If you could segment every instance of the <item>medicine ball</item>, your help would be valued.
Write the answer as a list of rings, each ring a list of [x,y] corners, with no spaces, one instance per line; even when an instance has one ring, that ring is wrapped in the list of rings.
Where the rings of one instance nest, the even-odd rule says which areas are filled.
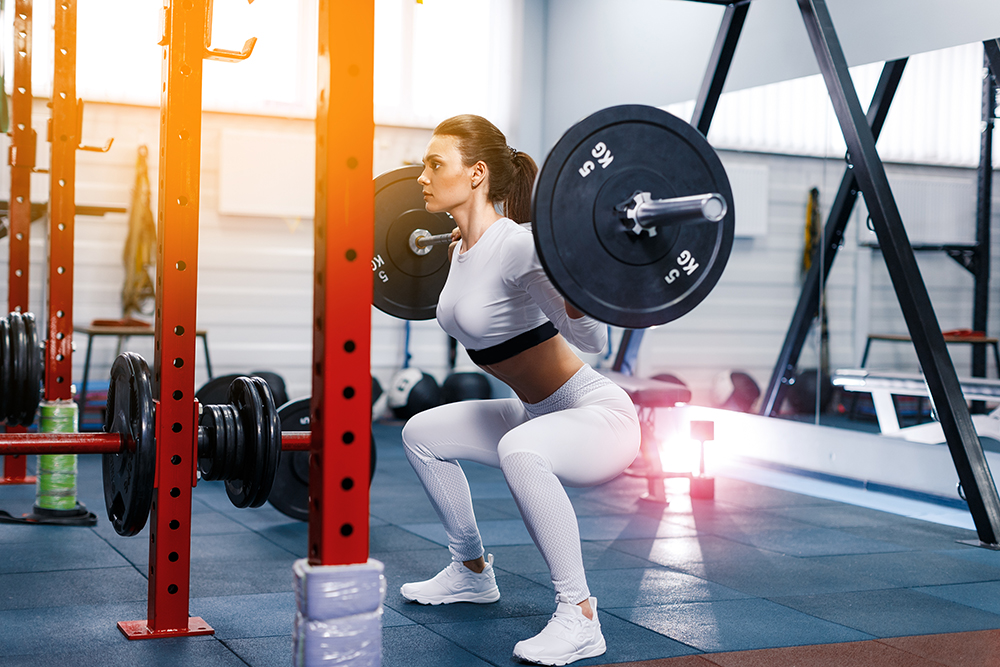
[[[441,390],[436,380],[430,375],[415,368],[407,368],[399,371],[392,378],[388,392],[388,405],[397,419],[405,420],[422,411],[441,404]]]
[[[492,392],[489,380],[486,375],[476,372],[452,372],[441,385],[441,403],[447,403],[478,399],[488,399],[492,397]]]
[[[796,373],[793,380],[788,383],[785,394],[789,405],[797,414],[808,414],[816,412],[817,386],[817,368],[802,369]],[[834,388],[829,374],[824,373],[820,379],[819,404],[820,413],[826,412],[832,398]]]
[[[667,383],[679,385],[687,388],[687,384],[677,376],[670,373],[661,373],[651,376],[651,379]]]
[[[714,407],[743,412],[748,412],[762,392],[751,376],[744,372],[738,371],[726,371],[717,375],[713,383],[711,392]]]

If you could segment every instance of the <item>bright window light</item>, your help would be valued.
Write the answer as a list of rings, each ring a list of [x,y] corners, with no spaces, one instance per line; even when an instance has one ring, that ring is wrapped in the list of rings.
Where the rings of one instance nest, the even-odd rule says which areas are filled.
[[[503,126],[510,117],[514,44],[514,20],[520,0],[423,0],[375,0],[374,98],[376,123],[430,128],[449,115],[478,112]],[[203,106],[204,110],[305,118],[316,116],[318,0],[288,0],[248,3],[244,0],[213,0],[212,48],[240,51],[248,37],[258,37],[253,54],[246,62],[204,62]],[[156,107],[160,104],[162,48],[158,45],[162,32],[162,0],[88,0],[77,5],[77,96],[88,102],[122,103]],[[32,53],[34,97],[47,98],[52,92],[54,0],[36,0],[33,9]],[[13,40],[3,38],[5,77],[8,92],[12,91]],[[9,36],[13,18],[12,3],[8,3],[3,28]]]

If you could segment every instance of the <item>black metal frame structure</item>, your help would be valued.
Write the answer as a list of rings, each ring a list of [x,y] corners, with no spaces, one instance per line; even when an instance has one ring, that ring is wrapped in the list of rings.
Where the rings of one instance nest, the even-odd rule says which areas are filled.
[[[815,257],[805,278],[799,300],[768,386],[762,397],[760,415],[776,416],[780,408],[784,389],[794,377],[798,360],[812,323],[819,312],[821,286],[826,283],[834,260],[842,243],[845,230],[859,193],[858,184],[853,169],[847,168],[833,202],[824,231],[823,246],[824,262]],[[886,63],[869,107],[866,119],[874,139],[878,138],[907,62],[906,58]]]
[[[703,135],[707,136],[745,21],[751,0],[741,0],[735,3],[707,0],[696,0],[713,4],[727,4],[699,93],[691,122]],[[625,329],[612,370],[633,376],[639,347],[641,343],[644,330],[638,329]]]
[[[997,548],[1000,535],[1000,500],[939,325],[875,145],[875,141],[905,65],[905,59],[887,63],[867,116],[861,106],[825,0],[796,0],[848,149],[848,167],[824,233],[824,250],[832,260],[839,248],[847,218],[859,192],[864,196],[878,241],[963,489],[982,545]],[[706,135],[744,23],[749,1],[728,4],[691,123]],[[794,370],[803,337],[818,309],[821,270],[828,274],[832,261],[827,260],[822,268],[814,262],[800,301],[765,402],[764,414],[772,414],[783,379],[790,368]],[[631,375],[641,340],[641,331],[625,330],[613,368]],[[1000,40],[985,42],[986,58],[995,74],[1000,72]]]
[[[939,325],[875,145],[875,138],[862,110],[825,0],[797,0],[803,19],[849,151],[849,163],[864,197],[880,247],[943,431],[973,518],[981,545],[997,546],[1000,533],[1000,500]]]

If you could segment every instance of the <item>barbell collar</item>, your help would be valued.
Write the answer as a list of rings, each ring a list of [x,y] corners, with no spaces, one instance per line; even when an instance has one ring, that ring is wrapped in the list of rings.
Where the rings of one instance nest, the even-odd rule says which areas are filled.
[[[411,234],[409,238],[409,245],[411,250],[416,254],[421,256],[430,252],[433,245],[440,245],[449,244],[452,240],[451,233],[432,235],[426,230],[420,229],[415,229]]]
[[[664,199],[653,199],[649,192],[639,191],[617,207],[623,219],[623,223],[637,236],[644,230],[651,236],[655,236],[659,227],[706,223],[720,223],[725,217],[728,211],[728,205],[724,197],[718,193],[711,193]]]

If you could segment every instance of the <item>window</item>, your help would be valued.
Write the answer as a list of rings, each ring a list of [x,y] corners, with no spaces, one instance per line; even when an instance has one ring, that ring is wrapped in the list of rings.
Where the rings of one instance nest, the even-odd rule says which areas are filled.
[[[466,112],[484,114],[502,126],[510,117],[513,62],[514,19],[522,0],[407,0],[375,0],[375,114],[377,123],[430,128],[446,116]],[[237,63],[204,61],[203,108],[207,110],[293,117],[314,117],[316,101],[316,53],[318,0],[271,0],[248,5],[246,0],[214,0],[212,47],[239,51],[250,36],[259,38],[251,58]],[[77,57],[77,95],[87,101],[158,106],[161,76],[161,4],[147,0],[89,0],[78,4]],[[33,91],[36,97],[49,97],[52,86],[54,1],[35,1],[33,11]],[[12,43],[5,44],[7,88],[12,78]],[[8,9],[4,24],[10,26],[14,13]]]

